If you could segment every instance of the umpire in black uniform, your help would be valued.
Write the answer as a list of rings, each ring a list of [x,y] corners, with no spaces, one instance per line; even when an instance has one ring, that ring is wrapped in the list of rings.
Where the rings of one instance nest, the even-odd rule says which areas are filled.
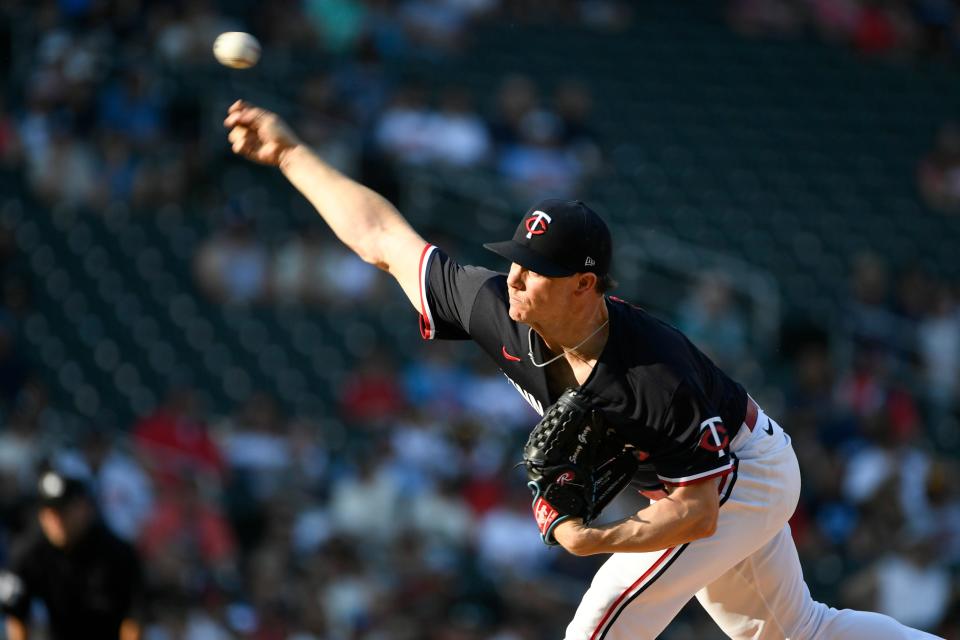
[[[39,484],[38,527],[34,527],[14,546],[9,567],[0,572],[0,605],[6,616],[6,632],[9,640],[24,640],[29,637],[31,605],[35,599],[41,601],[47,608],[51,639],[59,640],[80,638],[134,640],[141,638],[140,615],[142,605],[143,583],[140,561],[133,547],[113,534],[104,524],[86,482],[48,470],[41,476]]]

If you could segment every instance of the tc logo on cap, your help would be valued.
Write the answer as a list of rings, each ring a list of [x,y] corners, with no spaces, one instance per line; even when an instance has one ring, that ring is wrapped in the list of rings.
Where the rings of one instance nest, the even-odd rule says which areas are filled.
[[[533,235],[541,235],[547,231],[549,225],[552,221],[551,217],[543,211],[537,210],[525,221],[525,225],[528,232],[526,236],[527,239],[531,239]]]

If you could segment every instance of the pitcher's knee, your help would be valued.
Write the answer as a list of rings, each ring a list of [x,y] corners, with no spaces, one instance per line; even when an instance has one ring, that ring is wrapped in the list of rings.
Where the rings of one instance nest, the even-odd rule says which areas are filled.
[[[806,606],[802,606],[792,620],[783,620],[781,623],[790,640],[821,640],[825,637],[822,632],[823,627],[827,625],[833,614],[837,614],[836,610],[822,603],[810,599]]]

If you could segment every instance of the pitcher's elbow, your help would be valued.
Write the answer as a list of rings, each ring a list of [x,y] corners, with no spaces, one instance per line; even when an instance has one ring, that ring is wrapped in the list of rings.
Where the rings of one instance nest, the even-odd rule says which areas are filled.
[[[715,534],[718,526],[719,512],[712,510],[700,517],[696,529],[697,539],[708,538]]]

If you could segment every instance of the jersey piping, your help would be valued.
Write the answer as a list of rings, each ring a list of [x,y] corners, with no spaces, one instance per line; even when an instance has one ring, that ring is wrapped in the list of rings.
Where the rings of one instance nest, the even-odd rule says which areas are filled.
[[[733,467],[732,460],[729,460],[726,464],[716,469],[688,476],[676,478],[665,477],[658,474],[658,477],[662,482],[677,486],[683,486],[703,481],[711,478],[729,474]]]
[[[422,338],[428,340],[434,340],[436,333],[436,326],[433,319],[432,312],[426,298],[427,279],[426,280],[432,254],[436,251],[436,246],[427,243],[422,251],[419,263],[419,294],[421,311],[420,316],[420,330]]]
[[[618,597],[608,608],[605,614],[591,636],[591,640],[603,640],[623,611],[645,590],[664,574],[685,549],[689,547],[690,543],[685,543],[679,546],[668,548],[664,552],[650,568]],[[731,467],[728,471],[731,475],[725,475],[718,486],[719,506],[723,506],[731,496],[736,483],[739,460],[731,453]]]

